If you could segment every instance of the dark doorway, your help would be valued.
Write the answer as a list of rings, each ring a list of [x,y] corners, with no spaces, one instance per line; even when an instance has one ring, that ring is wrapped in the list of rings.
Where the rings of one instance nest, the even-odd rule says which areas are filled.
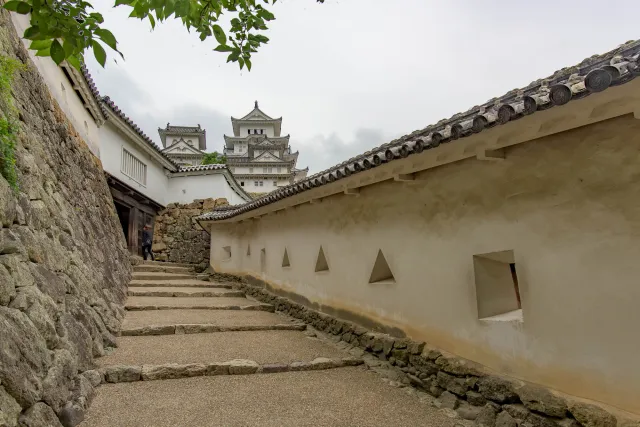
[[[114,201],[114,203],[118,217],[124,233],[125,239],[128,243],[129,239],[129,226],[130,212],[130,208],[124,205]]]

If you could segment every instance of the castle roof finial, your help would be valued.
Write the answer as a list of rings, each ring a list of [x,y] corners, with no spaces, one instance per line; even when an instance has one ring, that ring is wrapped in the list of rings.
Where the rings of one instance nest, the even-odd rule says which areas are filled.
[[[256,99],[255,104],[255,108],[258,109],[258,102]]]

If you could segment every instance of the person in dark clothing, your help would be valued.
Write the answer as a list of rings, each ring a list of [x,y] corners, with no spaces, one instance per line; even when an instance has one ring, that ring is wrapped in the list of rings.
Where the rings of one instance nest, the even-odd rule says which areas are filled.
[[[144,260],[147,260],[147,251],[150,256],[152,261],[154,261],[154,256],[151,249],[152,247],[152,234],[151,229],[149,225],[145,225],[143,229],[142,236],[142,248]]]

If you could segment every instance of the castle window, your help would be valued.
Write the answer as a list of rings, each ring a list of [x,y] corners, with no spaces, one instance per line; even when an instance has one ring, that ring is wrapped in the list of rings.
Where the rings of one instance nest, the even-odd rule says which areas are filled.
[[[248,134],[251,134],[251,129],[246,130],[248,131]]]
[[[504,251],[473,255],[473,260],[478,312],[479,319],[502,320],[522,320],[522,306],[520,296],[520,288],[516,270],[516,264],[513,250]]]
[[[277,181],[273,181],[273,186],[276,187],[277,185]]]
[[[262,187],[264,182],[262,181],[260,181],[259,184],[260,187]]]
[[[147,165],[140,161],[137,157],[133,156],[130,152],[123,148],[122,152],[121,163],[121,172],[125,175],[129,177],[133,180],[146,187],[147,171]]]
[[[245,184],[244,181],[241,181],[240,183],[243,188]]]
[[[258,181],[254,181],[254,186],[257,187],[259,183]]]
[[[260,129],[260,134],[263,134],[263,129]]]

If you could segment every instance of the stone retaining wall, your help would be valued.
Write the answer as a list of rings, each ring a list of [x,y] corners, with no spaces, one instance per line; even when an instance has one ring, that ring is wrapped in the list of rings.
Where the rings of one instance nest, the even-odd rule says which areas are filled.
[[[105,348],[114,346],[124,312],[123,307],[131,269],[123,236],[110,193],[100,165],[53,99],[17,35],[6,11],[0,9],[0,54],[20,61],[28,67],[16,74],[11,93],[18,111],[21,129],[16,148],[16,161],[19,191],[14,192],[4,178],[0,180],[0,425],[39,427],[74,426],[80,422],[93,394],[93,385],[80,373],[94,367],[94,357],[104,355]],[[9,107],[0,103],[0,114],[7,115]]]
[[[193,218],[206,212],[210,212],[217,207],[230,205],[225,198],[210,199],[197,199],[188,204],[171,203],[159,213],[155,220],[152,250],[156,260],[183,263],[196,264],[196,272],[201,272],[209,266],[210,250],[210,237]]]
[[[236,287],[260,301],[274,305],[277,311],[281,311],[314,327],[362,349],[366,353],[388,362],[402,372],[410,385],[437,397],[442,407],[455,410],[461,418],[475,421],[478,426],[490,427],[640,427],[638,420],[623,420],[597,406],[582,402],[566,400],[545,388],[489,373],[481,366],[469,361],[446,354],[421,342],[417,342],[407,338],[395,338],[386,334],[372,332],[361,326],[332,317],[270,292],[268,285],[251,276],[245,279],[225,274],[213,273],[213,279],[230,282]]]

